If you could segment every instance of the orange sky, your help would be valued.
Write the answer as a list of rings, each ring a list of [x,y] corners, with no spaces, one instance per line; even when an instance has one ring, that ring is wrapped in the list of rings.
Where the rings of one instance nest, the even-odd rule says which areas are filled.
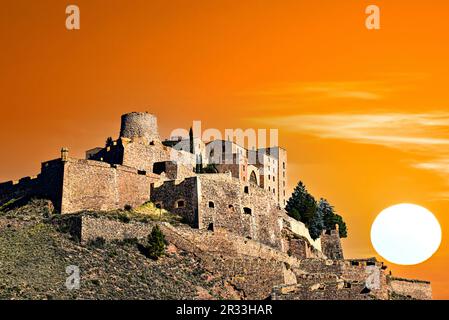
[[[157,115],[163,136],[178,127],[189,127],[193,120],[203,120],[203,128],[279,128],[281,144],[289,151],[290,189],[301,178],[316,197],[326,197],[347,220],[350,237],[344,241],[346,257],[374,256],[369,237],[370,225],[377,214],[388,205],[405,202],[423,205],[435,213],[443,228],[443,242],[436,255],[421,265],[404,267],[388,264],[396,275],[432,280],[435,298],[449,298],[448,258],[449,202],[449,92],[447,87],[449,72],[449,26],[446,22],[449,3],[442,0],[412,1],[300,0],[191,1],[135,1],[73,0],[81,9],[81,31],[65,30],[65,9],[67,1],[51,0],[31,1],[2,1],[0,12],[0,92],[1,118],[0,132],[2,139],[0,181],[38,173],[40,162],[58,157],[60,146],[69,146],[72,155],[82,157],[84,150],[104,143],[105,137],[118,135],[120,115],[125,112],[147,110]],[[381,31],[369,31],[364,27],[365,7],[374,3],[381,7]]]

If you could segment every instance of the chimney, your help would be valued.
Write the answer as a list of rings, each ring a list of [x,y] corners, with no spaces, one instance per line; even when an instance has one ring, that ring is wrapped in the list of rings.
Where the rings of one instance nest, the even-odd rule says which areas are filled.
[[[68,160],[68,155],[69,149],[67,147],[63,147],[61,150],[61,159],[64,163],[65,162]]]

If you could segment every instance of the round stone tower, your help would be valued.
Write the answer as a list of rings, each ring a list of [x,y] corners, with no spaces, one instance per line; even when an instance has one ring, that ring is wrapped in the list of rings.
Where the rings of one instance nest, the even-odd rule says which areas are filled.
[[[153,141],[160,141],[159,132],[158,134],[157,118],[153,115],[149,113],[145,112],[132,112],[121,116],[121,122],[120,137],[129,138],[129,139],[138,138],[144,138],[149,143]]]

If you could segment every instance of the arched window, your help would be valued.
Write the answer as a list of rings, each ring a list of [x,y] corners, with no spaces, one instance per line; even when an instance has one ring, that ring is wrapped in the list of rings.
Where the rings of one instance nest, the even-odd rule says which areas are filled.
[[[249,188],[250,187],[246,186],[244,188],[244,193],[249,194]]]
[[[250,175],[250,177],[249,181],[252,183],[257,184],[257,177],[255,172],[253,170]]]
[[[252,212],[251,208],[245,207],[244,206],[243,211],[245,214],[252,214]]]
[[[234,207],[231,203],[228,207],[230,211],[234,211]]]
[[[210,208],[215,208],[214,202],[213,201],[209,201],[208,206]]]

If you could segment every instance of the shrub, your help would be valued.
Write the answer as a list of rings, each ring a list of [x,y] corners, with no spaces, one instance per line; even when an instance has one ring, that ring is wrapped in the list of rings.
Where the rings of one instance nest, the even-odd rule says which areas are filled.
[[[130,218],[126,213],[120,213],[118,216],[119,221],[123,222],[124,223],[129,223],[131,219]]]
[[[147,242],[145,245],[139,244],[138,249],[147,257],[156,260],[163,255],[164,255],[167,242],[164,235],[157,225],[153,227],[151,234],[148,235]]]
[[[103,248],[105,244],[106,241],[105,240],[103,237],[98,237],[93,240],[91,240],[88,242],[88,246],[94,247],[97,248]]]

